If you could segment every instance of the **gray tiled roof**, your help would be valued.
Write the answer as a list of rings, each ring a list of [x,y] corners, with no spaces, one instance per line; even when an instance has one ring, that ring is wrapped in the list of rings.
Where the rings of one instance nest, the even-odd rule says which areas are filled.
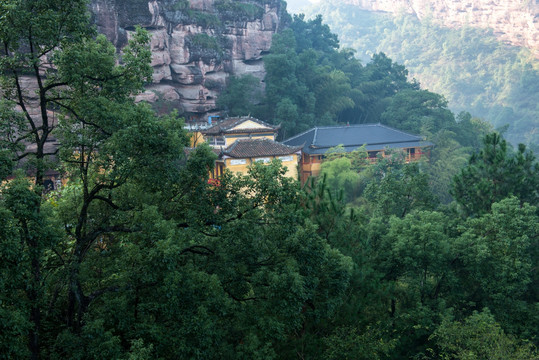
[[[303,146],[303,152],[310,154],[323,154],[330,148],[342,144],[347,152],[352,151],[365,144],[367,150],[381,150],[387,147],[392,148],[424,147],[433,145],[431,142],[425,141],[419,136],[411,134],[380,124],[365,124],[361,125],[339,126],[313,128],[286,140],[282,143],[292,146]]]
[[[205,130],[201,131],[204,135],[219,135],[227,133],[240,133],[263,132],[275,132],[281,127],[269,124],[255,118],[246,116],[248,117],[236,117],[228,118],[224,120],[219,122],[213,126]],[[252,121],[270,129],[255,129],[257,128],[250,129],[230,130],[245,121]]]
[[[263,137],[258,139],[241,139],[236,141],[226,149],[223,152],[223,154],[234,158],[246,158],[268,156],[276,156],[289,155],[299,151],[302,146],[288,146]]]

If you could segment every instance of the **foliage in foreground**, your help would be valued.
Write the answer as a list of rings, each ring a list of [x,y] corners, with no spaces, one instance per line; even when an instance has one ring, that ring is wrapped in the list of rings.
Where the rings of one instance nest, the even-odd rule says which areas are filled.
[[[349,182],[332,179],[330,173],[307,186],[308,207],[321,235],[354,261],[354,270],[346,301],[332,320],[316,327],[310,340],[311,358],[323,348],[328,358],[433,358],[537,358],[538,320],[536,314],[539,297],[536,289],[539,279],[537,271],[539,230],[536,192],[519,192],[521,185],[516,185],[514,179],[526,179],[526,184],[539,181],[538,162],[530,160],[529,166],[515,166],[509,173],[499,168],[496,186],[513,190],[502,193],[470,215],[468,198],[456,197],[457,201],[445,206],[439,206],[430,192],[424,164],[405,164],[396,154],[364,169],[352,179],[350,161],[343,155],[325,163],[325,168],[332,168],[336,164],[347,163],[349,168],[339,174]],[[453,187],[456,191],[474,167],[485,169],[491,164],[490,157],[479,155],[492,152],[494,142],[499,151],[500,138],[498,134],[491,134],[484,139],[484,147],[455,178]],[[519,163],[517,159],[533,159],[533,155],[522,146],[516,151],[510,148],[496,153],[500,161],[510,166]],[[471,200],[482,199],[492,191],[473,181],[468,184]],[[475,337],[459,337],[460,331],[479,334]]]
[[[146,32],[137,29],[120,59],[105,38],[88,33],[84,2],[5,1],[0,4],[1,39],[7,49],[1,62],[3,87],[0,129],[0,169],[3,182],[0,194],[0,358],[103,359],[189,358],[198,359],[345,358],[393,359],[424,358],[537,358],[539,279],[537,269],[539,232],[537,202],[538,164],[524,146],[513,152],[496,134],[489,135],[481,146],[469,129],[486,129],[464,114],[455,121],[446,115],[444,102],[404,81],[406,70],[381,54],[358,82],[374,101],[366,100],[365,116],[382,116],[389,108],[396,117],[398,108],[410,96],[435,101],[435,110],[398,118],[407,129],[422,129],[442,140],[453,167],[443,174],[447,179],[463,165],[451,188],[457,202],[440,207],[429,186],[449,195],[448,181],[433,184],[428,164],[406,164],[398,154],[368,166],[363,150],[347,156],[336,150],[324,165],[325,176],[301,189],[298,183],[286,177],[280,163],[254,164],[248,177],[225,174],[217,188],[207,182],[215,155],[204,145],[185,156],[186,135],[175,113],[157,118],[149,108],[132,100],[150,74]],[[323,68],[328,58],[320,55],[335,47],[335,37],[320,24],[295,20],[296,34],[317,30],[318,37],[293,37],[289,31],[276,40],[274,64],[312,60],[319,84],[335,86],[335,104],[309,102],[314,96],[279,100],[275,111],[290,112],[297,104],[326,115],[327,122],[352,103],[346,97],[362,93],[342,87],[343,73],[359,63],[342,61],[342,69]],[[57,163],[70,181],[57,192],[43,193],[44,171],[55,159],[44,147],[52,134],[62,140]],[[454,139],[471,148],[484,148],[464,165]],[[35,170],[32,182],[21,172],[12,173],[13,161],[23,159]],[[39,100],[19,89],[27,74],[33,74]],[[302,90],[308,75],[295,82],[289,78],[292,89]],[[23,107],[32,105],[42,110],[38,119]],[[23,141],[33,142],[37,151],[25,153]],[[286,89],[269,88],[269,94],[286,93]],[[287,57],[286,43],[298,45]],[[42,71],[49,60],[57,67]],[[50,23],[66,25],[58,28],[47,27]],[[56,125],[51,110],[61,118]],[[342,52],[336,59],[350,58]],[[42,26],[36,34],[31,26]]]

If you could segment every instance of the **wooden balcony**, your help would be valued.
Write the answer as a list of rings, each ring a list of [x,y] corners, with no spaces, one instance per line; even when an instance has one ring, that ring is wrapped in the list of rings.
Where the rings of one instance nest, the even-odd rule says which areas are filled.
[[[425,152],[416,152],[412,154],[411,153],[407,154],[406,162],[416,161],[420,160],[423,156],[427,156],[428,154]]]

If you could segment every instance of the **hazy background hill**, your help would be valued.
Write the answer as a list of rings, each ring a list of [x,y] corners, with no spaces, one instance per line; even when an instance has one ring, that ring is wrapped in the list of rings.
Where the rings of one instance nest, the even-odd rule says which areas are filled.
[[[450,108],[456,112],[464,110],[489,121],[497,127],[505,129],[505,135],[512,143],[523,142],[536,148],[539,141],[539,62],[530,49],[508,45],[508,35],[504,35],[506,42],[500,42],[499,37],[509,26],[515,15],[507,12],[506,23],[499,21],[496,29],[482,29],[464,25],[458,28],[458,22],[452,21],[452,28],[442,26],[439,20],[440,14],[435,13],[437,1],[431,1],[431,14],[403,10],[393,13],[365,10],[367,1],[357,1],[352,5],[347,1],[331,0],[311,4],[308,8],[292,1],[289,7],[292,11],[303,12],[309,17],[320,14],[338,36],[342,47],[351,47],[357,51],[357,56],[364,63],[369,62],[373,53],[383,52],[396,61],[406,66],[411,76],[418,80],[422,87],[444,95],[449,101]],[[482,8],[475,6],[468,9],[468,24],[478,24],[473,16],[483,16],[483,24],[488,24],[484,17],[489,13],[501,18],[500,8],[487,10],[484,3]],[[524,14],[536,12],[536,4],[520,4]],[[459,6],[460,1],[452,1],[448,5]],[[524,35],[513,34],[514,38],[524,39]],[[532,40],[536,34],[527,34]],[[527,42],[528,46],[532,46],[534,42]],[[387,1],[377,5],[383,6]]]

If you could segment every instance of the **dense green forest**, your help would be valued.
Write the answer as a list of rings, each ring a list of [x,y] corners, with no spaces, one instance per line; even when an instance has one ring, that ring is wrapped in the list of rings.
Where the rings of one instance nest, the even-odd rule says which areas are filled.
[[[498,42],[492,31],[470,28],[452,29],[441,27],[428,18],[421,21],[408,14],[395,15],[365,11],[355,6],[341,4],[337,1],[322,1],[307,11],[310,17],[320,13],[324,20],[339,37],[343,46],[357,50],[356,56],[364,63],[369,62],[373,54],[383,52],[409,70],[411,76],[417,78],[423,86],[430,90],[444,95],[449,100],[449,108],[456,112],[467,111],[478,117],[487,120],[497,128],[508,126],[504,135],[514,144],[521,142],[533,147],[537,152],[539,141],[538,123],[539,115],[539,62],[527,49],[514,47]]]
[[[539,359],[539,163],[525,145],[512,147],[486,123],[464,112],[454,117],[442,96],[422,89],[407,77],[407,69],[380,53],[364,66],[348,50],[339,50],[337,37],[318,19],[307,21],[300,17],[291,18],[289,28],[275,35],[271,52],[266,57],[266,92],[250,76],[232,79],[220,106],[243,116],[248,110],[262,119],[282,124],[286,136],[319,124],[378,122],[425,135],[437,144],[430,162],[407,164],[399,151],[371,165],[361,150],[346,155],[337,147],[328,154],[320,177],[303,185],[285,176],[281,163],[255,164],[247,177],[225,172],[218,187],[207,183],[216,155],[203,144],[187,155],[188,135],[176,113],[158,117],[148,104],[133,102],[151,76],[148,33],[138,28],[122,53],[90,27],[85,0],[7,0],[0,3],[1,80],[0,129],[0,358],[90,359]],[[68,181],[57,191],[43,192],[45,171],[56,167]],[[37,83],[36,97],[23,91],[31,74]],[[59,141],[58,153],[47,147],[53,137]],[[32,143],[33,151],[26,154],[23,144]]]

